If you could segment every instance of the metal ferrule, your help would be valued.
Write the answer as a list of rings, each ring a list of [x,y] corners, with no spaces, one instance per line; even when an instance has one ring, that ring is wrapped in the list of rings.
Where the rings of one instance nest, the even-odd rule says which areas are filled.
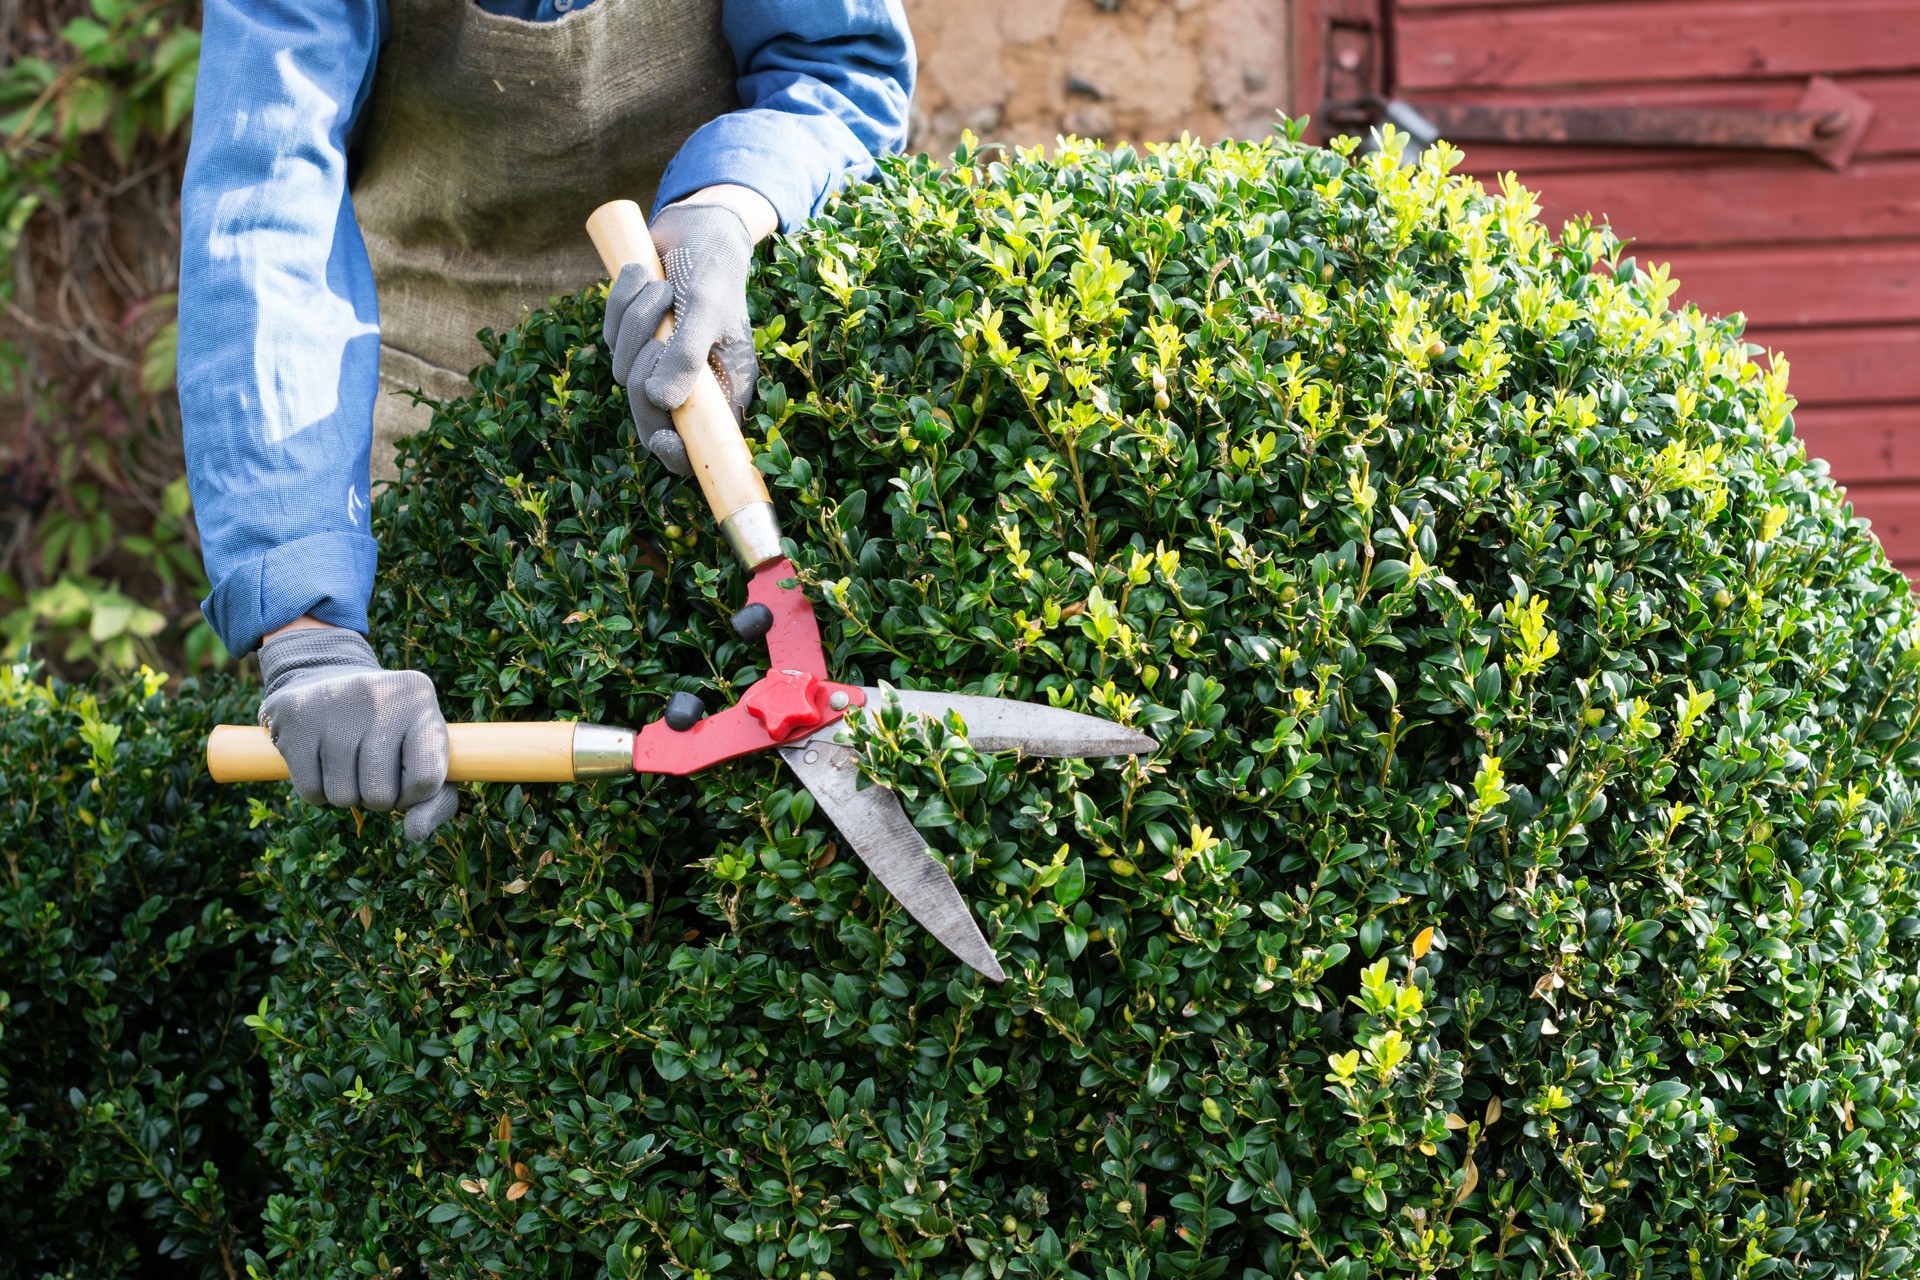
[[[572,750],[573,771],[576,781],[629,776],[634,770],[634,734],[632,730],[608,725],[581,723],[575,726]]]
[[[751,571],[782,556],[781,535],[771,502],[749,504],[728,515],[719,522],[736,556],[745,568]]]

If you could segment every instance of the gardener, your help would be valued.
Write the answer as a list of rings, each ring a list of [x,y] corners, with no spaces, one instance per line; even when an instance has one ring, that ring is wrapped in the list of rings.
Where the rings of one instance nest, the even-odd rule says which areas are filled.
[[[840,182],[870,173],[877,153],[902,147],[915,59],[900,0],[248,0],[207,0],[193,139],[183,187],[179,375],[189,478],[212,589],[201,608],[232,654],[259,650],[265,694],[259,710],[303,800],[406,812],[406,834],[421,840],[456,811],[444,722],[431,681],[419,671],[383,671],[365,637],[377,553],[368,520],[370,480],[392,477],[395,439],[423,428],[430,415],[405,390],[452,398],[483,354],[472,335],[593,280],[600,271],[582,224],[595,205],[617,196],[654,197],[653,232],[669,282],[646,282],[630,267],[610,291],[604,338],[645,446],[671,471],[689,470],[668,413],[688,399],[700,368],[713,367],[737,412],[744,413],[757,376],[744,289],[755,242],[806,220]],[[679,326],[665,345],[651,337],[670,307]]]

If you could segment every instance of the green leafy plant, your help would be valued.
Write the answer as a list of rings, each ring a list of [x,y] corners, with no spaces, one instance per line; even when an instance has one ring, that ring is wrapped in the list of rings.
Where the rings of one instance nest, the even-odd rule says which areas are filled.
[[[113,667],[131,667],[139,657],[138,650],[167,625],[164,616],[110,587],[102,587],[88,579],[67,577],[32,593],[23,606],[11,612],[4,621],[11,650],[30,651],[37,636],[63,633],[68,637],[61,654],[63,662]]]
[[[247,716],[255,691],[234,684],[186,682],[162,695],[166,678],[144,669],[123,682],[91,689],[40,681],[21,665],[0,667],[0,1076],[0,1223],[11,1276],[227,1278],[241,1275],[271,1179],[255,1147],[265,1103],[255,1041],[242,1022],[262,999],[271,955],[263,904],[243,893],[262,839],[249,826],[259,799],[213,784],[204,774],[202,743],[212,724]]]
[[[147,533],[137,535],[116,527],[97,486],[78,482],[66,493],[68,509],[49,512],[37,526],[42,580],[51,584],[28,591],[0,572],[0,599],[18,602],[0,621],[11,653],[51,650],[68,669],[131,669],[137,665],[165,665],[157,639],[170,626],[166,614],[123,592],[117,583],[102,583],[95,570],[133,563],[142,579],[159,584],[160,603],[180,605],[204,595],[209,589],[189,519],[190,497],[184,477],[165,486]],[[229,660],[223,645],[196,608],[183,617],[179,647],[189,667],[222,666]]]
[[[884,895],[777,761],[753,757],[690,779],[477,789],[437,843],[410,848],[387,817],[304,810],[275,822],[262,876],[281,907],[288,956],[256,1028],[276,1082],[270,1144],[290,1183],[266,1210],[274,1274],[1286,1278],[1908,1276],[1913,1268],[1920,914],[1913,875],[1920,632],[1907,586],[1793,435],[1784,363],[1762,366],[1733,323],[1669,309],[1665,272],[1636,270],[1603,228],[1543,229],[1528,193],[1456,180],[1445,146],[1418,163],[1304,147],[1292,132],[1265,142],[1105,151],[1069,138],[1054,155],[896,160],[768,254],[755,283],[764,375],[750,431],[842,678],[1038,698],[1150,728],[1162,745],[1149,760],[1050,763],[975,753],[956,726],[865,715],[854,728],[870,776],[895,788],[954,873],[1011,976],[996,988],[956,964]],[[384,540],[374,635],[391,660],[428,669],[454,717],[640,722],[683,688],[726,702],[764,659],[726,625],[745,588],[693,490],[647,459],[598,347],[603,291],[593,288],[493,335],[469,397],[443,406],[376,507]]]
[[[192,602],[206,591],[185,495],[173,371],[176,346],[177,200],[199,54],[198,5],[181,0],[32,0],[0,17],[0,245],[10,265],[0,295],[22,321],[0,345],[0,390],[16,407],[0,437],[0,599],[13,606],[5,627],[13,654],[24,645],[64,676],[83,676],[102,664],[127,668],[143,660],[178,670],[218,666],[227,658]],[[119,626],[137,606],[138,629]]]
[[[149,159],[151,147],[170,148],[185,137],[198,69],[200,37],[192,22],[198,7],[176,0],[90,0],[84,5],[41,4],[31,17],[57,26],[57,37],[38,50],[27,36],[0,68],[0,134],[4,134],[6,163],[0,167],[0,253],[12,261],[22,248],[30,221],[44,208],[57,207],[74,194],[67,184],[88,185],[99,176],[73,172],[76,164],[95,142],[123,170]],[[143,379],[155,394],[172,384],[171,367],[162,372],[156,357],[152,374]],[[145,344],[148,352],[172,349],[170,320]],[[171,311],[174,297],[169,293],[148,300]],[[10,345],[6,351],[16,365],[21,353]],[[5,282],[9,295],[19,286],[18,278]]]

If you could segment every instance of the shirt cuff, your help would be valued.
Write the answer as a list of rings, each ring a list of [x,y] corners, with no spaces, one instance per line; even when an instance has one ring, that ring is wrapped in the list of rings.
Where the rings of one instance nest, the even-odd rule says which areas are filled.
[[[735,112],[708,124],[673,159],[662,179],[653,212],[711,185],[730,184],[751,188],[775,208],[781,232],[790,232],[809,221],[831,187],[831,177],[813,170],[800,158],[820,151],[819,137],[798,122],[785,126],[765,120],[779,112]],[[732,118],[747,115],[760,117],[751,130]],[[781,139],[769,134],[787,134],[790,146],[779,146]],[[726,134],[753,132],[755,141]]]
[[[305,615],[364,634],[368,631],[368,609],[377,563],[377,543],[365,534],[332,531],[306,537],[273,548],[242,562],[220,580],[201,604],[202,612],[228,649],[236,658],[254,650],[268,633]]]

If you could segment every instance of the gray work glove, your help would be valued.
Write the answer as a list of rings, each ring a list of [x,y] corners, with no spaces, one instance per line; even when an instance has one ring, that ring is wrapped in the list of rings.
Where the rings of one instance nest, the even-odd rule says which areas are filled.
[[[458,789],[445,781],[449,758],[448,735],[431,680],[422,672],[383,670],[366,638],[352,630],[330,628],[303,628],[269,639],[258,651],[265,692],[257,717],[286,761],[295,790],[306,803],[404,811],[406,837],[421,842],[458,810]]]
[[[666,281],[650,280],[636,263],[625,266],[609,292],[603,333],[615,380],[628,389],[629,402],[642,444],[675,474],[691,474],[686,453],[669,415],[689,398],[701,368],[711,368],[738,418],[743,418],[758,376],[745,290],[753,253],[753,240],[743,219],[726,204],[671,204],[653,220],[651,231],[665,268]],[[671,307],[677,326],[667,343],[656,341],[653,334]]]

